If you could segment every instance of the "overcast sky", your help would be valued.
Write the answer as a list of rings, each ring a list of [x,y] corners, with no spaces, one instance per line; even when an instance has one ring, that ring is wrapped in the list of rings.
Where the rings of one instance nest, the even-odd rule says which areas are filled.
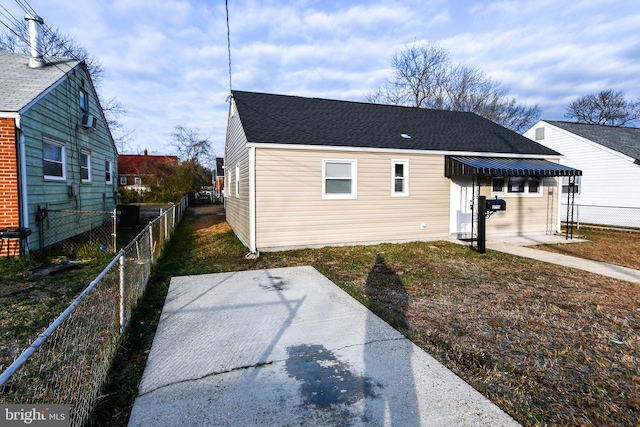
[[[521,103],[541,105],[543,119],[563,120],[565,105],[579,96],[609,88],[625,91],[630,99],[640,98],[640,10],[636,2],[625,0],[533,0],[529,1],[417,0],[392,1],[228,0],[233,89],[357,101],[363,101],[366,93],[390,77],[390,57],[412,43],[434,42],[448,49],[454,61],[477,67],[507,88]],[[218,156],[223,156],[228,112],[229,78],[225,0],[25,0],[49,26],[73,37],[97,57],[106,70],[102,91],[106,97],[115,97],[129,110],[123,124],[134,132],[134,140],[127,153],[148,149],[150,153],[171,154],[170,135],[175,125],[182,125],[210,139]],[[0,4],[18,18],[25,14],[14,0],[0,0]]]

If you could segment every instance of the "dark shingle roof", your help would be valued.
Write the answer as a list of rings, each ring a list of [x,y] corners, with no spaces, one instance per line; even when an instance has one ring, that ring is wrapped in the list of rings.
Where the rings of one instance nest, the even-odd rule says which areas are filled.
[[[544,120],[545,122],[604,146],[611,149],[619,152],[635,159],[640,159],[640,128],[620,127],[574,123],[569,122]]]
[[[18,112],[33,100],[59,80],[68,72],[82,62],[75,60],[49,57],[45,59],[47,65],[40,68],[32,68],[28,67],[29,55],[0,51],[0,111],[11,112]]]
[[[232,91],[241,121],[249,142],[348,147],[425,150],[455,152],[504,153],[527,155],[559,155],[559,153],[473,113],[436,110],[322,99],[239,91]],[[403,132],[410,135],[410,140],[400,136]]]

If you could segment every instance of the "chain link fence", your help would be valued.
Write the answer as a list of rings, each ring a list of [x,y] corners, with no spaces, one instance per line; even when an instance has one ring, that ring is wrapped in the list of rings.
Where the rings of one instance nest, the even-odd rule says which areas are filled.
[[[3,403],[16,404],[65,404],[70,406],[70,426],[81,426],[93,409],[100,390],[106,380],[110,365],[117,349],[117,343],[130,320],[133,308],[144,292],[151,273],[152,266],[182,218],[187,206],[186,196],[181,202],[164,212],[139,233],[133,241],[120,251],[104,270],[44,332],[0,375],[1,399]]]
[[[625,229],[640,229],[640,207],[629,207],[609,206],[574,204],[574,214],[573,218],[577,228],[584,226],[595,226],[616,228]],[[567,208],[567,204],[562,204],[561,208],[561,212],[566,212]]]
[[[115,251],[116,227],[116,211],[48,210],[44,219],[38,223],[41,241],[39,246],[49,254],[56,252],[55,255],[69,255],[74,256],[85,251]]]

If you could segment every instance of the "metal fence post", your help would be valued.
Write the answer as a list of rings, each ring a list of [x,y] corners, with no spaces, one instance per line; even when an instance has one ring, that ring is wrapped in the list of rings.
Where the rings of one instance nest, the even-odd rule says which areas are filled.
[[[114,208],[113,213],[113,241],[113,252],[117,254],[117,208]]]
[[[153,229],[153,224],[148,228],[149,236],[149,242],[150,262],[152,266],[154,263],[154,248]]]
[[[125,329],[125,275],[125,258],[126,258],[124,250],[122,250],[120,260],[120,270],[119,289],[120,293],[119,304],[120,330],[120,334],[124,333]]]

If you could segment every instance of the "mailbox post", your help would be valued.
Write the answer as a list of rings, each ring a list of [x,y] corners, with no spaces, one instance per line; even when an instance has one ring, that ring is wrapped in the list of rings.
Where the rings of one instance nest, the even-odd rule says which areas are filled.
[[[477,244],[478,252],[482,254],[486,253],[486,206],[487,208],[486,200],[486,196],[478,196],[478,240]]]
[[[478,252],[482,254],[486,253],[486,219],[497,211],[502,211],[506,210],[506,202],[501,199],[493,199],[487,200],[485,196],[478,196],[478,243],[477,241]]]

